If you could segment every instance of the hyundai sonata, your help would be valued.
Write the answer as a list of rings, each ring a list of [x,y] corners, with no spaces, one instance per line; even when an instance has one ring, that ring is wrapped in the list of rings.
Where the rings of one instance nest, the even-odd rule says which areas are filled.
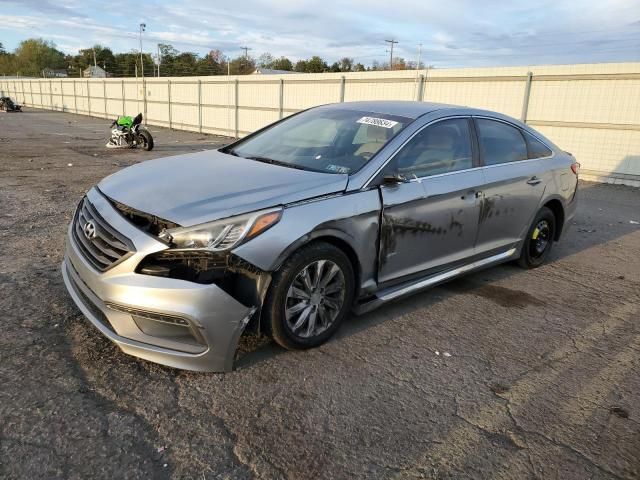
[[[350,311],[360,314],[387,302],[440,283],[470,271],[513,260],[528,269],[542,264],[575,212],[579,165],[574,158],[524,123],[494,112],[423,102],[377,101],[324,105],[292,115],[223,148],[144,162],[110,175],[89,191],[79,204],[70,225],[62,271],[69,294],[87,318],[126,353],[166,365],[200,371],[231,371],[239,337],[244,331],[265,332],[286,349],[302,349],[320,345],[335,333]]]

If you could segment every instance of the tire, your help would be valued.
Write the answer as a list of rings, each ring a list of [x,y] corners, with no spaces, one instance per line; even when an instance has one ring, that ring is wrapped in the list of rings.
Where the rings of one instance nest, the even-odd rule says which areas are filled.
[[[526,269],[536,268],[543,264],[547,258],[553,246],[556,230],[556,218],[552,211],[547,207],[543,207],[537,214],[528,231],[522,247],[521,255],[518,261],[519,266]]]
[[[154,142],[152,137],[149,131],[146,130],[141,128],[138,133],[138,134],[142,141],[142,147],[145,151],[149,151],[153,149],[154,145]]]
[[[306,349],[318,346],[325,342],[336,332],[351,309],[355,288],[355,277],[350,260],[342,250],[328,243],[318,242],[306,246],[292,254],[274,275],[263,309],[263,319],[268,332],[277,343],[286,349]],[[317,274],[320,269],[320,282]],[[306,311],[306,321],[303,317]]]

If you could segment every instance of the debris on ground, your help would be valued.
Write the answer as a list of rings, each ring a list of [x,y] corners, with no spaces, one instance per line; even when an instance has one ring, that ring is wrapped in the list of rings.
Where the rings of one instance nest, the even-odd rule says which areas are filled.
[[[611,406],[610,408],[610,412],[619,417],[625,419],[629,417],[629,413],[628,412],[625,408],[618,406]]]

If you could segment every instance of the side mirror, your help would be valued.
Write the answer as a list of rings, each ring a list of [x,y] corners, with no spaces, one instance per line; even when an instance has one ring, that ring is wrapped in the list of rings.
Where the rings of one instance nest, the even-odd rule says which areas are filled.
[[[400,183],[404,183],[408,180],[404,176],[398,173],[394,173],[396,174],[386,174],[384,175],[382,180],[382,184],[385,185],[391,186],[392,185],[396,185]]]

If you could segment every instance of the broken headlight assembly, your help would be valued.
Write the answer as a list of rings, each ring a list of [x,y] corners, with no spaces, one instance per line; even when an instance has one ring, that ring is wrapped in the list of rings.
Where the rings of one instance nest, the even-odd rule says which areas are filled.
[[[256,237],[278,223],[282,215],[282,208],[260,211],[219,220],[191,227],[181,227],[163,230],[158,237],[169,244],[170,248],[148,256],[141,262],[136,271],[143,274],[180,279],[202,283],[212,283],[223,278],[229,267],[229,253],[231,249]]]

